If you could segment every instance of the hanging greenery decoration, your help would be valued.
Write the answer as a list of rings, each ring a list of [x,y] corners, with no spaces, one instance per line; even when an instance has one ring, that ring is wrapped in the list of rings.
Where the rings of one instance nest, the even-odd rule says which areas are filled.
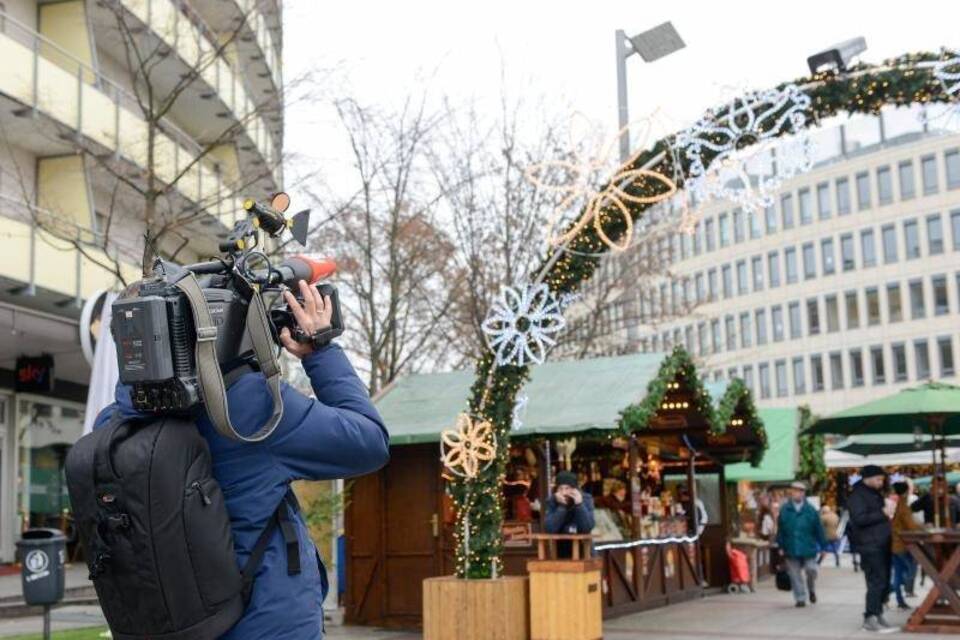
[[[807,482],[812,493],[816,493],[825,486],[829,478],[829,472],[825,460],[826,445],[824,435],[798,435],[799,462],[797,474],[799,479]],[[812,414],[809,406],[804,405],[799,408],[800,414],[800,422],[798,434],[802,434],[817,421],[817,417]]]
[[[933,72],[936,63],[952,58],[947,51],[906,54],[877,65],[862,63],[841,74],[829,71],[781,84],[778,90],[794,83],[812,99],[803,113],[807,121],[814,124],[841,113],[860,114],[879,113],[882,107],[957,101]],[[477,380],[471,391],[470,414],[492,422],[498,447],[497,459],[475,480],[480,494],[469,503],[471,530],[468,564],[459,577],[488,578],[501,573],[502,517],[499,496],[509,449],[509,435],[515,396],[529,375],[528,367],[495,366],[492,354],[486,354],[477,363]],[[582,225],[566,246],[550,248],[536,272],[544,274],[543,280],[555,296],[576,292],[594,273],[609,244],[619,242],[631,226],[619,207],[611,206],[595,212],[594,224]],[[651,171],[674,178],[677,188],[684,188],[682,176],[689,174],[689,161],[676,152],[676,134],[663,138],[646,151],[635,155],[632,164],[622,169]],[[630,222],[639,219],[650,205],[637,201],[656,201],[672,187],[657,180],[642,180],[623,186]],[[625,424],[645,424],[650,416],[642,407],[623,414]],[[460,509],[466,506],[467,493],[461,483],[455,481],[450,489]],[[713,160],[705,151],[701,161],[708,164]]]
[[[761,447],[754,450],[750,460],[752,466],[756,467],[762,462],[763,456],[768,446],[767,434],[753,400],[753,396],[749,389],[741,379],[736,378],[730,381],[716,408],[715,417],[718,429],[727,429],[744,425],[748,426],[761,444]]]

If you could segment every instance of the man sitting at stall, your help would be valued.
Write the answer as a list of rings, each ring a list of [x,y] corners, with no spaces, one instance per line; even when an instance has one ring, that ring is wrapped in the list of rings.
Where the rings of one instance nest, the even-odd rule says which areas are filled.
[[[790,487],[790,501],[780,509],[777,538],[780,551],[785,557],[787,567],[790,577],[796,607],[805,607],[808,594],[811,605],[817,602],[815,584],[817,575],[819,551],[828,545],[818,511],[806,500],[806,486],[801,482],[793,482]]]
[[[557,534],[590,534],[595,525],[593,499],[590,494],[579,489],[576,474],[570,471],[560,471],[556,477],[556,488],[554,494],[548,498],[544,525],[546,533]],[[572,545],[565,540],[557,543],[557,557],[568,558],[572,556]]]

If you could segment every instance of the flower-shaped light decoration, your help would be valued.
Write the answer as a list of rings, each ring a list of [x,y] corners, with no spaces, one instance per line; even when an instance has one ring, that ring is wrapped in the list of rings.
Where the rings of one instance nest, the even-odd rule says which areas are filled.
[[[614,150],[621,138],[628,135],[629,128],[625,128],[604,144],[598,143],[599,135],[579,143],[571,140],[571,148],[566,154],[569,159],[543,162],[529,166],[525,172],[526,179],[540,188],[558,194],[561,199],[549,220],[546,234],[548,243],[555,247],[565,245],[589,225],[593,225],[598,237],[610,249],[623,252],[630,244],[633,237],[633,218],[628,205],[654,204],[670,197],[677,192],[676,182],[660,173],[645,168],[631,168],[644,149],[642,148],[624,163],[611,162]],[[623,222],[623,230],[618,239],[611,238],[604,224],[619,217]],[[556,230],[571,211],[576,217],[562,233]],[[648,133],[652,126],[651,122],[643,123]]]
[[[933,75],[940,81],[943,86],[944,92],[954,98],[960,98],[960,50],[944,49],[944,54],[948,57],[936,63],[933,68]]]
[[[496,444],[492,426],[489,421],[473,420],[467,413],[460,413],[457,418],[454,429],[446,430],[441,433],[441,459],[446,469],[456,476],[470,480],[475,479],[481,471],[491,464],[496,454]]]
[[[813,161],[812,143],[808,134],[805,111],[811,107],[811,98],[794,84],[784,88],[757,92],[749,92],[721,107],[710,109],[693,126],[677,134],[676,147],[689,162],[687,185],[700,202],[715,198],[731,200],[748,211],[755,211],[772,204],[776,193],[784,181],[810,169]],[[785,133],[794,134],[788,138],[780,138]]]
[[[482,326],[490,348],[494,352],[497,366],[512,365],[523,366],[530,363],[540,364],[545,360],[548,349],[557,343],[552,336],[564,329],[565,323],[562,313],[562,305],[550,291],[545,283],[535,285],[519,285],[515,287],[504,287]]]

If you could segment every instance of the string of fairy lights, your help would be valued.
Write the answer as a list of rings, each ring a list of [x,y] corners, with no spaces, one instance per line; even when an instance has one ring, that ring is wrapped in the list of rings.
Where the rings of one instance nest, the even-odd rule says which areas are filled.
[[[716,192],[717,174],[733,171],[742,176],[753,169],[746,159],[776,140],[802,138],[806,129],[840,113],[875,114],[886,106],[960,104],[960,53],[944,49],[937,52],[908,53],[876,65],[861,63],[844,72],[825,71],[749,96],[708,112],[713,129],[705,125],[695,132],[697,157],[704,170],[700,174],[689,151],[677,143],[685,139],[683,131],[658,140],[610,173],[606,183],[598,187],[580,185],[579,191],[570,190],[563,199],[567,207],[580,207],[580,212],[560,231],[547,229],[551,240],[530,284],[544,284],[553,301],[576,291],[593,276],[604,254],[623,249],[634,235],[634,223],[648,208],[671,198],[680,188],[687,194],[698,185],[716,197],[730,197],[729,192]],[[499,492],[505,477],[516,396],[530,377],[529,365],[545,358],[553,334],[543,329],[563,322],[550,313],[519,313],[517,307],[491,324],[496,348],[478,359],[468,410],[473,419],[489,421],[496,446],[494,458],[471,479],[455,477],[448,487],[460,511],[469,511],[468,526],[457,534],[457,564],[459,577],[488,578],[502,573],[502,515]],[[748,395],[727,391],[714,417],[727,425],[734,415],[755,429],[759,422]],[[621,427],[628,430],[646,424],[659,407],[662,393],[653,407],[631,407],[622,414]],[[688,381],[695,388],[692,401],[714,416],[709,396],[695,378]],[[536,334],[530,322],[538,323],[543,347],[517,348],[516,343]],[[551,175],[578,178],[583,166],[555,166]],[[798,147],[796,172],[806,165],[805,147]],[[692,226],[690,212],[685,212],[686,228]],[[743,104],[764,105],[760,108],[743,109]],[[536,174],[536,179],[548,179],[548,174]],[[725,121],[729,131],[716,128]],[[735,133],[732,150],[730,131]]]

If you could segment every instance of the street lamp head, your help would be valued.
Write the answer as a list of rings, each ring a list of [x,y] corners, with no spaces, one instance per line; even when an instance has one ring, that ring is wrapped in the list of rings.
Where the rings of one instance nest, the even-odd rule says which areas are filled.
[[[846,71],[853,58],[867,49],[865,37],[856,37],[834,45],[827,49],[811,55],[807,60],[811,74],[815,74],[825,68],[841,72]]]
[[[653,28],[629,38],[634,51],[639,54],[645,62],[651,62],[668,55],[685,47],[684,42],[671,22],[667,21]]]

